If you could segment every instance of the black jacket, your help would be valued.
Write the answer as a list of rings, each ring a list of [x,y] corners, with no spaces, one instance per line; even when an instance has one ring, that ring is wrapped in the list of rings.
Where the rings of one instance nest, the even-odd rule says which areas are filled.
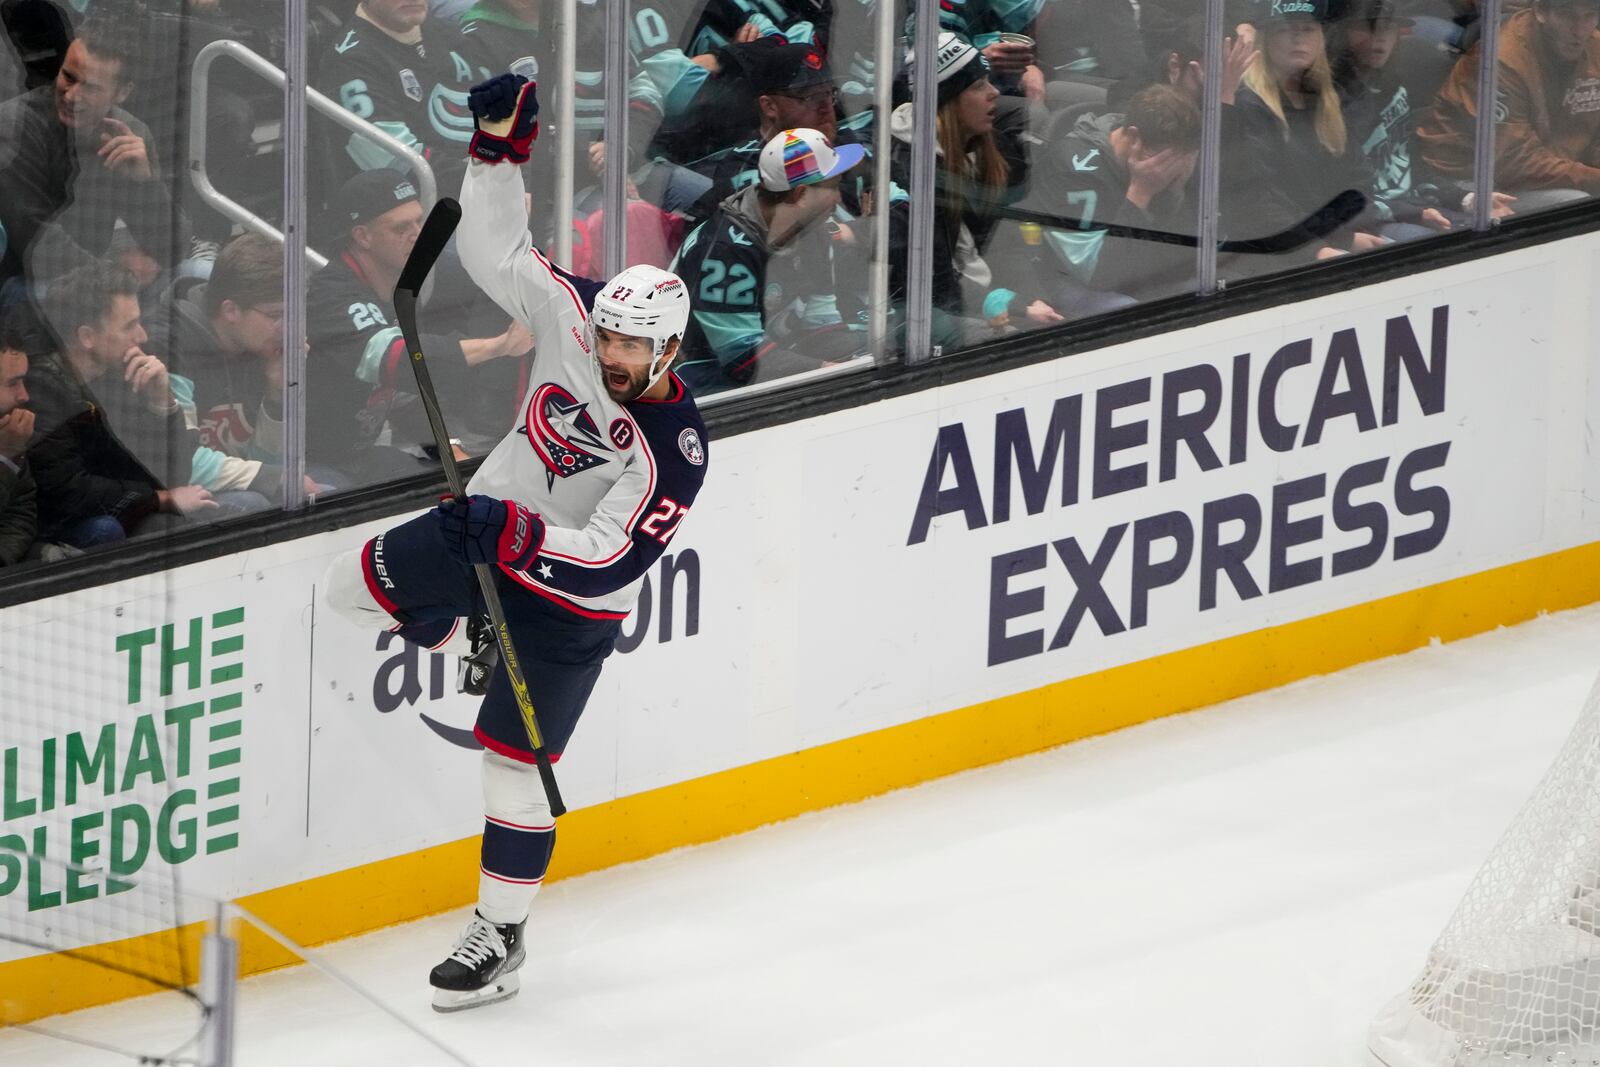
[[[182,222],[175,210],[156,162],[158,155],[142,122],[117,108],[110,113],[144,138],[154,174],[143,183],[107,169],[96,155],[98,140],[83,143],[56,118],[53,86],[46,85],[0,105],[0,209],[5,241],[0,277],[26,275],[35,281],[56,277],[107,253],[116,221],[121,218],[140,247],[162,265],[171,265],[185,243]]]
[[[31,407],[36,414],[35,435],[27,450],[39,491],[40,534],[48,539],[87,517],[113,515],[131,534],[141,521],[158,510],[157,490],[190,484],[192,460],[199,439],[177,407],[169,414],[156,414],[111,371],[92,388],[83,382],[63,357],[51,354],[32,359],[27,379]]]
[[[982,306],[994,293],[1011,294],[1007,306],[998,310],[1011,312],[1014,319],[1041,291],[1028,263],[1010,257],[992,263],[983,258],[1002,219],[997,209],[1015,203],[1027,189],[1029,167],[1022,138],[997,121],[994,132],[1008,167],[1008,184],[1004,189],[954,189],[942,157],[936,170],[933,239],[933,306],[937,318],[979,322],[990,317]],[[889,206],[891,225],[890,288],[895,300],[905,299],[911,215],[909,199],[891,196]],[[910,104],[904,104],[891,115],[891,173],[894,184],[905,191],[911,189]],[[956,335],[967,328],[959,321],[941,321],[934,332],[941,344],[975,340]],[[976,283],[964,267],[976,264],[993,275],[985,284]],[[1015,231],[1015,221],[1003,224]]]
[[[15,471],[6,461],[0,460],[0,566],[12,566],[23,560],[36,539],[38,527],[38,506],[36,485],[25,455],[19,462]]]
[[[1373,176],[1361,152],[1360,137],[1348,130],[1343,153],[1330,153],[1316,137],[1316,102],[1300,110],[1285,104],[1286,128],[1256,93],[1241,87],[1224,125],[1221,186],[1222,234],[1225,239],[1250,239],[1275,234],[1302,224],[1341,193],[1352,189],[1364,195],[1369,207],[1341,229],[1278,258],[1284,267],[1310,262],[1321,245],[1348,247],[1351,232],[1373,228],[1379,220],[1373,204]]]

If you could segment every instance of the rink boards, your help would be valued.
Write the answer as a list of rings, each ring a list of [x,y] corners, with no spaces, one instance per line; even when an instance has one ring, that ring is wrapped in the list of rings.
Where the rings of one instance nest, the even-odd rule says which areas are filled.
[[[573,875],[1406,650],[1600,599],[1600,468],[1588,461],[1590,413],[1600,409],[1594,301],[1600,239],[1584,236],[711,443],[708,485],[650,580],[558,773],[568,805],[551,877]],[[475,892],[479,805],[471,703],[454,693],[454,663],[350,628],[319,603],[317,585],[330,558],[389,524],[378,522],[0,612],[0,685],[5,693],[0,838],[39,855],[37,863],[0,862],[0,900],[9,928],[36,923],[56,946],[120,939],[130,955],[169,943],[162,926],[197,913],[152,903],[152,872],[176,872],[185,892],[239,900],[302,943],[312,944],[467,903]],[[148,986],[57,954],[0,949],[0,1018],[13,1022],[148,990]],[[247,972],[285,962],[281,952],[247,941]],[[53,873],[52,862],[120,866],[101,878]]]

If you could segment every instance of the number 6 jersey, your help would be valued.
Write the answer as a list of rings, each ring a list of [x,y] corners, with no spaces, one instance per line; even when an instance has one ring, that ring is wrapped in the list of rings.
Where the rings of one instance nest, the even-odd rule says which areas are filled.
[[[530,241],[524,204],[524,185],[520,167],[474,161],[468,167],[460,198],[463,215],[457,234],[459,256],[475,284],[530,331],[536,344],[529,385],[511,431],[489,455],[468,486],[468,492],[516,500],[542,515],[548,530],[539,558],[524,572],[501,566],[507,576],[535,593],[585,617],[620,619],[633,607],[645,573],[675,534],[701,489],[708,462],[706,432],[694,400],[677,376],[669,372],[670,392],[664,400],[617,404],[600,384],[587,325],[589,310],[602,285],[555,267]]]

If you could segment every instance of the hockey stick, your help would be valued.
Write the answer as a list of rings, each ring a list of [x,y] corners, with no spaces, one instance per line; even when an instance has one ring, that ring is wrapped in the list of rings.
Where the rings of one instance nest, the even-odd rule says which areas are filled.
[[[1357,190],[1347,189],[1302,221],[1284,231],[1259,237],[1224,240],[1218,243],[1218,253],[1244,253],[1279,254],[1293,251],[1342,227],[1356,218],[1367,207],[1367,197]],[[1197,236],[1115,223],[1092,222],[1085,228],[1081,218],[1040,213],[1017,207],[1002,206],[992,210],[999,217],[1056,229],[1076,229],[1085,232],[1192,248],[1199,245]]]
[[[461,208],[456,200],[446,197],[439,199],[428,216],[401,273],[394,292],[395,311],[409,353],[418,388],[450,490],[457,498],[465,499],[467,495],[422,350],[416,324],[416,302],[428,274],[461,220]],[[558,787],[499,597],[492,566],[479,563],[474,567],[508,676],[553,816],[560,816],[566,812]]]

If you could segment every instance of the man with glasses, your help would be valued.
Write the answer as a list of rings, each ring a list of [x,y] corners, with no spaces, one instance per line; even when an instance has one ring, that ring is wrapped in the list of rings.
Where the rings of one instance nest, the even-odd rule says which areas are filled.
[[[1542,209],[1600,193],[1600,10],[1600,0],[1535,0],[1531,7],[1508,18],[1501,31],[1495,143],[1497,187],[1516,196],[1516,213]],[[1435,101],[1433,117],[1419,126],[1416,135],[1427,163],[1467,191],[1472,184],[1476,136],[1478,50],[1474,48],[1460,59]]]

